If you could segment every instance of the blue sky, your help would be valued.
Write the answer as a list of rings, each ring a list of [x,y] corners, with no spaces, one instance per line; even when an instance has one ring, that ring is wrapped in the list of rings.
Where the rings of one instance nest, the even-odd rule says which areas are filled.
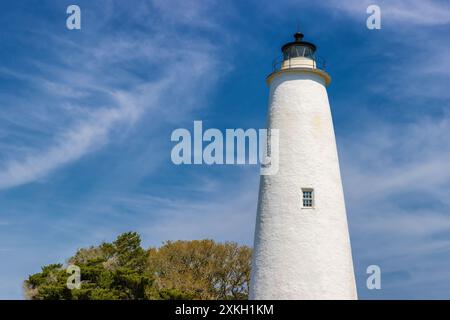
[[[268,93],[265,81],[281,45],[291,39],[298,23],[307,40],[315,42],[333,80],[328,89],[334,120],[344,184],[359,296],[364,299],[387,299],[450,298],[450,89],[450,5],[445,1],[398,0],[394,1],[185,1],[181,0],[127,1],[1,1],[0,7],[0,299],[22,298],[21,283],[28,275],[39,271],[41,265],[65,261],[78,248],[112,240],[121,232],[135,230],[141,234],[145,246],[157,246],[164,240],[209,238],[252,244],[259,177],[257,166],[174,166],[170,160],[170,133],[178,127],[192,128],[194,120],[202,120],[205,128],[263,128],[265,124]],[[82,12],[82,31],[68,31],[65,25],[66,7],[78,3]],[[374,31],[366,29],[366,7],[374,2],[382,8],[382,29]],[[373,263],[382,268],[382,290],[367,290],[365,268]]]

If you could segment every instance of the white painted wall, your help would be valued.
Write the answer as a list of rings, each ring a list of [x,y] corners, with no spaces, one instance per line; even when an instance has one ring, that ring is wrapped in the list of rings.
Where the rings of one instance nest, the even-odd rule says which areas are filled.
[[[281,69],[294,68],[299,67],[299,68],[303,67],[312,68],[316,67],[316,63],[315,60],[303,57],[297,57],[289,59],[288,59],[282,62]]]
[[[280,136],[279,145],[279,172],[275,175],[261,176],[250,289],[250,299],[356,299],[357,297],[344,199],[332,118],[324,79],[319,73],[307,72],[303,69],[297,72],[293,69],[278,71],[270,80],[270,93],[268,127],[279,129]],[[315,196],[315,207],[311,209],[302,209],[302,188],[313,188]]]

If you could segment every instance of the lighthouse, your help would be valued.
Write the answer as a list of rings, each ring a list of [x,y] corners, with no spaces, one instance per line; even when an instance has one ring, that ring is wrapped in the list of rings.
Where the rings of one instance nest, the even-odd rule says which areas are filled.
[[[250,299],[264,300],[269,299],[357,299],[351,249],[337,149],[330,107],[326,87],[330,84],[331,78],[321,65],[316,57],[316,46],[312,43],[303,40],[303,34],[298,32],[294,36],[295,40],[282,46],[282,59],[266,80],[270,90],[268,114],[268,129],[279,129],[278,152],[278,172],[271,175],[261,175],[255,233],[250,290]]]

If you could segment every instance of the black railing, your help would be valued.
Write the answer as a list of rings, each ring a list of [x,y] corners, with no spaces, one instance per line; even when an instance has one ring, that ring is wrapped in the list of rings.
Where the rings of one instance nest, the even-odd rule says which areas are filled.
[[[274,60],[272,64],[272,72],[274,72],[280,70],[283,64],[285,64],[285,67],[288,68],[299,66],[294,62],[293,61],[291,66],[291,60],[296,58],[286,59],[288,60],[283,60],[283,57],[280,57],[275,59]],[[323,57],[319,56],[315,56],[311,59],[310,57],[309,59],[314,60],[313,68],[316,69],[326,70],[326,61]]]

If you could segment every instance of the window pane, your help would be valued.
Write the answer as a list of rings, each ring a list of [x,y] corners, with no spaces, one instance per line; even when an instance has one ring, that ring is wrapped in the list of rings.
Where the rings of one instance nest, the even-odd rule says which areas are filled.
[[[303,200],[302,198],[303,206],[304,207],[313,207],[313,190],[302,190]]]

